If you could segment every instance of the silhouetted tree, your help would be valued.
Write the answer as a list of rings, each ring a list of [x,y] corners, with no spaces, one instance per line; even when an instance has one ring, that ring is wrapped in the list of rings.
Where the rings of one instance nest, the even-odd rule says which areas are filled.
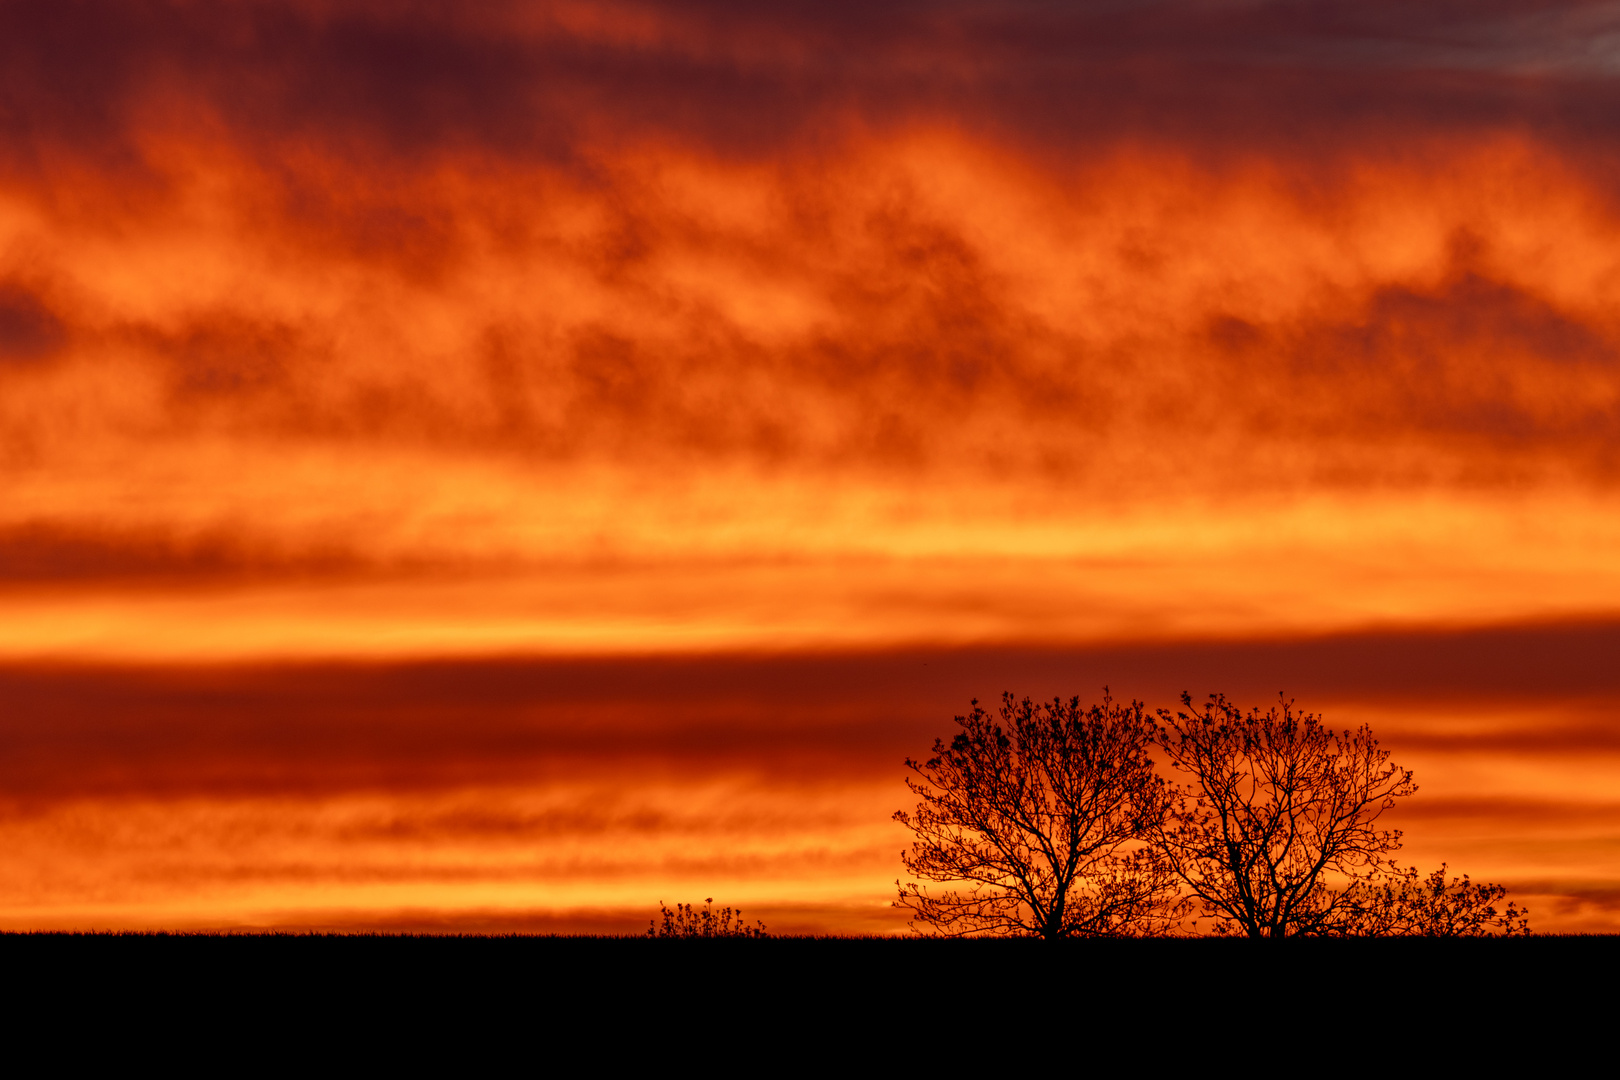
[[[694,905],[677,903],[673,911],[659,901],[662,924],[656,919],[651,921],[647,936],[658,938],[764,938],[769,936],[763,923],[757,920],[753,928],[743,922],[741,912],[726,906],[716,913],[712,908],[713,898],[706,898],[704,909],[695,910]]]
[[[927,762],[905,761],[920,779],[907,778],[907,785],[921,800],[913,814],[899,810],[893,817],[916,835],[916,842],[901,858],[908,873],[938,883],[961,886],[933,895],[916,882],[900,885],[896,906],[910,909],[919,923],[943,935],[1038,935],[1049,939],[1163,932],[1181,916],[1175,879],[1139,841],[1156,827],[1166,808],[1166,786],[1155,773],[1150,751],[1157,728],[1139,701],[1123,707],[1105,696],[1102,704],[1083,709],[1078,698],[1036,705],[1004,693],[998,721],[975,702],[970,716],[955,718],[961,729],[948,744],[938,739]]]
[[[1528,911],[1511,902],[1498,909],[1508,892],[1504,886],[1487,883],[1473,884],[1467,874],[1447,881],[1445,864],[1420,881],[1416,867],[1389,876],[1369,890],[1360,903],[1338,929],[1347,936],[1413,936],[1436,937],[1518,936],[1529,934]]]
[[[1199,710],[1185,692],[1180,713],[1161,712],[1160,743],[1172,766],[1192,781],[1177,785],[1170,812],[1160,821],[1155,843],[1166,862],[1213,919],[1215,932],[1265,938],[1338,933],[1371,899],[1376,882],[1393,867],[1387,855],[1399,847],[1400,831],[1375,828],[1381,813],[1416,790],[1411,772],[1393,765],[1365,725],[1354,733],[1326,730],[1315,714],[1295,712],[1292,702],[1246,715],[1216,694]]]

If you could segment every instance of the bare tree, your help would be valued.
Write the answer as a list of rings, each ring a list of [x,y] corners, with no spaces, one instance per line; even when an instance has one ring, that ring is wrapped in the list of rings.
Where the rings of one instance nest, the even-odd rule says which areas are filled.
[[[1377,881],[1394,868],[1388,854],[1399,848],[1400,831],[1376,828],[1377,818],[1398,799],[1416,791],[1411,772],[1391,764],[1365,725],[1356,732],[1326,730],[1316,715],[1298,712],[1286,701],[1266,712],[1243,713],[1218,694],[1197,710],[1184,692],[1181,712],[1161,711],[1160,743],[1172,766],[1192,781],[1176,787],[1174,803],[1158,829],[1157,845],[1168,865],[1198,900],[1217,932],[1272,937],[1337,933],[1370,900]]]
[[[913,813],[897,812],[893,817],[917,836],[902,860],[910,875],[954,887],[933,895],[916,882],[900,885],[897,906],[912,910],[917,924],[948,936],[1037,935],[1048,939],[1161,933],[1178,920],[1183,910],[1175,880],[1141,840],[1157,827],[1166,807],[1166,785],[1155,773],[1150,753],[1157,727],[1140,702],[1118,706],[1106,695],[1102,704],[1083,709],[1078,698],[1037,705],[1005,693],[997,720],[975,702],[970,716],[955,718],[961,728],[948,745],[938,739],[927,762],[905,762],[918,776],[906,782],[921,801]]]
[[[1340,932],[1348,936],[1408,936],[1441,937],[1516,936],[1529,935],[1528,911],[1511,902],[1499,909],[1507,893],[1506,887],[1491,883],[1472,883],[1467,875],[1447,881],[1445,863],[1438,870],[1421,879],[1415,867],[1389,877],[1377,884],[1343,923]]]

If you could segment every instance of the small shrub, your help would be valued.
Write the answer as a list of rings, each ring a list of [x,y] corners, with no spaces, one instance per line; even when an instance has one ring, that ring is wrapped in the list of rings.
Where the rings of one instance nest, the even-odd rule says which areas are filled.
[[[1416,868],[1394,874],[1363,898],[1356,912],[1340,932],[1350,936],[1407,936],[1436,937],[1529,936],[1528,911],[1513,902],[1505,902],[1507,888],[1495,883],[1473,883],[1468,875],[1447,880],[1447,865],[1442,862],[1440,869],[1421,879]]]
[[[764,938],[769,936],[763,923],[756,920],[753,928],[744,923],[740,912],[727,906],[716,911],[712,908],[713,898],[706,898],[704,907],[700,910],[693,905],[677,903],[673,910],[659,902],[662,924],[656,919],[652,919],[646,936],[657,938]]]

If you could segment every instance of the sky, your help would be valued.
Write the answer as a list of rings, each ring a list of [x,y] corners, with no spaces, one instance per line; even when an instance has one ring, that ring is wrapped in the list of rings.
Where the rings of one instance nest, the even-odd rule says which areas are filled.
[[[896,933],[905,768],[978,699],[1112,696],[1170,708],[1183,690],[1264,707],[1282,693],[1337,728],[1368,724],[1420,788],[1387,818],[1405,833],[1401,861],[1506,884],[1540,930],[1620,930],[1620,83],[1620,4],[1601,2],[1091,2],[781,3],[11,2],[0,7],[0,848],[0,928],[364,929],[636,932],[666,903],[714,898],[785,932]]]

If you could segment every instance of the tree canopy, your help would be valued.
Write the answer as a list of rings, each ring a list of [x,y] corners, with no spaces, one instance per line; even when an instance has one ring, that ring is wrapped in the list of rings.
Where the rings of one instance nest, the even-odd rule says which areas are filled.
[[[1155,845],[1168,866],[1214,920],[1216,932],[1276,937],[1333,933],[1371,899],[1371,884],[1393,867],[1388,856],[1400,846],[1400,831],[1377,827],[1380,814],[1416,791],[1412,772],[1390,763],[1367,727],[1337,733],[1323,726],[1318,715],[1297,711],[1291,702],[1246,714],[1216,694],[1198,709],[1184,692],[1182,712],[1161,711],[1160,743],[1172,766],[1189,781],[1177,784],[1170,809],[1156,829]]]
[[[917,775],[906,782],[920,800],[914,812],[898,811],[893,817],[916,835],[915,843],[901,857],[909,875],[956,887],[933,893],[916,881],[900,885],[897,905],[911,910],[917,922],[948,935],[1037,935],[1047,938],[1140,934],[1165,929],[1175,918],[1175,883],[1141,841],[1167,809],[1167,792],[1149,754],[1157,728],[1140,701],[1122,706],[1106,696],[1101,704],[1083,708],[1078,698],[1038,704],[1004,694],[998,717],[993,717],[975,702],[949,744],[937,739],[930,759],[905,763]]]
[[[1082,707],[1079,698],[1038,703],[1006,693],[995,716],[975,702],[949,743],[937,739],[927,761],[906,760],[917,808],[893,815],[915,838],[901,860],[913,880],[898,885],[897,906],[911,910],[914,929],[952,936],[1141,936],[1196,931],[1255,937],[1336,936],[1462,936],[1528,933],[1527,912],[1506,900],[1504,886],[1446,877],[1446,866],[1424,878],[1394,862],[1402,832],[1380,825],[1381,815],[1417,790],[1411,771],[1393,763],[1366,726],[1337,732],[1284,698],[1267,710],[1241,710],[1216,693],[1198,708],[1184,692],[1181,710],[1150,716],[1141,702],[1115,703],[1106,693],[1101,704]],[[1174,781],[1155,773],[1155,755],[1169,762]]]

